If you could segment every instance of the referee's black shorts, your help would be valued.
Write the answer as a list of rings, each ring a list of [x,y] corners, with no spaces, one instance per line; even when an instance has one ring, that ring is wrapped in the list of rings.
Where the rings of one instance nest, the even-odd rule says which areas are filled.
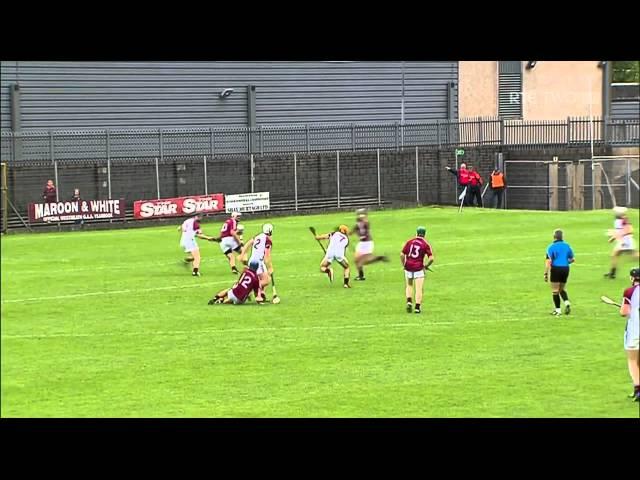
[[[557,283],[566,283],[569,275],[569,267],[553,267],[552,265],[550,272],[550,282]]]

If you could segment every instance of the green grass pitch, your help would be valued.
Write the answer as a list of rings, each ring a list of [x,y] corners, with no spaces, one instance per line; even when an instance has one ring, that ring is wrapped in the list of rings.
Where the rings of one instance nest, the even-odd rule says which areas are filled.
[[[454,207],[373,211],[370,216],[376,252],[389,255],[392,262],[375,264],[366,269],[367,280],[343,290],[339,265],[333,285],[318,269],[323,255],[307,226],[326,232],[341,222],[353,226],[355,214],[348,212],[272,219],[277,288],[282,301],[279,305],[207,306],[212,294],[235,281],[217,244],[199,240],[203,258],[201,278],[193,278],[185,265],[175,225],[125,230],[3,236],[2,240],[1,417],[638,417],[638,406],[626,398],[632,389],[622,342],[625,321],[614,308],[598,301],[601,294],[618,300],[629,283],[627,274],[633,263],[628,257],[622,261],[618,280],[606,280],[610,248],[603,233],[613,225],[611,212],[534,212],[467,209],[460,215]],[[423,314],[406,314],[400,248],[422,223],[437,259],[425,283]],[[556,227],[562,228],[577,257],[567,285],[573,308],[572,315],[553,318],[550,288],[543,280],[545,250]],[[245,215],[246,237],[258,233],[263,221]],[[204,233],[217,234],[221,224],[204,221]],[[348,255],[351,261],[356,240],[353,236]],[[638,219],[637,209],[628,217]]]

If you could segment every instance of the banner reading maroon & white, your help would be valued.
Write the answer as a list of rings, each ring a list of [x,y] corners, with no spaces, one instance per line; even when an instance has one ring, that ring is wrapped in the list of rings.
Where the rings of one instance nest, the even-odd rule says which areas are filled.
[[[125,216],[125,199],[117,199],[115,200],[92,200],[66,201],[50,203],[31,203],[28,205],[29,223],[48,222],[58,222],[80,220],[106,219],[121,218]]]
[[[224,198],[223,194],[213,194],[209,195],[190,196],[155,200],[144,200],[134,202],[134,219],[146,219],[171,217],[191,215],[197,213],[214,213],[224,210]]]

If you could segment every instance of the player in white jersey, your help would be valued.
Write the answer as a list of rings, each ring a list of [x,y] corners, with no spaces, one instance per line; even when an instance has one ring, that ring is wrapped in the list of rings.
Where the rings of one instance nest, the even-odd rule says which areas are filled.
[[[199,249],[195,239],[199,238],[207,240],[214,240],[214,238],[203,234],[200,227],[201,216],[197,213],[196,215],[184,221],[178,229],[181,233],[180,245],[189,255],[185,260],[185,262],[190,263],[192,262],[192,276],[200,276],[199,268],[201,259]]]
[[[619,206],[613,209],[615,217],[614,225],[614,229],[608,231],[609,239],[609,243],[616,242],[611,257],[611,270],[603,276],[613,279],[615,278],[619,256],[624,253],[631,253],[635,259],[640,258],[640,255],[636,247],[633,235],[633,228],[627,216],[627,208]]]
[[[276,291],[272,260],[271,258],[273,225],[267,223],[262,226],[262,232],[249,240],[243,247],[240,257],[241,261],[246,264],[255,262],[259,265],[256,272],[260,280],[259,298],[266,301],[264,287],[270,283],[272,284],[273,303],[279,303],[278,295]],[[249,259],[247,260],[249,249],[251,249],[251,254]]]
[[[329,244],[325,256],[322,261],[320,266],[320,270],[328,275],[330,282],[332,282],[334,274],[330,264],[334,261],[338,262],[344,269],[344,288],[351,288],[349,284],[349,279],[350,272],[349,263],[345,255],[347,247],[349,243],[349,228],[345,225],[340,225],[335,232],[315,236],[316,240],[329,240]]]
[[[634,385],[633,400],[640,403],[640,359],[639,355],[640,341],[640,268],[633,268],[630,273],[632,283],[631,287],[626,289],[623,295],[623,299],[619,314],[627,318],[624,339],[624,347],[627,353],[629,372]]]

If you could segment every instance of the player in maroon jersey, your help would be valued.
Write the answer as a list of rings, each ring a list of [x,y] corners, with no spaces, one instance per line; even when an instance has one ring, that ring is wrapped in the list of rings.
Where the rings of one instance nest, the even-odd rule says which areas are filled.
[[[359,242],[357,245],[355,255],[355,261],[359,276],[354,279],[360,281],[365,280],[363,266],[369,264],[381,261],[388,262],[387,256],[377,256],[373,255],[374,246],[370,230],[370,225],[367,214],[365,209],[360,209],[356,210],[357,218],[356,224],[350,234],[357,234],[359,238]]]
[[[421,313],[421,306],[423,294],[423,287],[425,272],[434,261],[434,257],[431,247],[424,238],[426,234],[426,228],[420,225],[417,229],[417,236],[407,241],[403,248],[400,256],[405,272],[406,286],[407,312],[411,314],[412,308],[413,287],[415,286],[415,313]],[[428,256],[428,263],[424,265],[424,257]]]
[[[227,257],[232,273],[238,274],[238,271],[236,267],[236,255],[233,253],[240,254],[243,245],[242,240],[239,235],[238,226],[238,219],[242,213],[239,212],[232,212],[230,217],[224,223],[220,232],[220,236],[215,240],[220,242],[220,247],[224,255]]]
[[[259,297],[259,290],[262,286],[257,274],[259,266],[259,262],[251,262],[248,268],[245,269],[236,283],[229,289],[224,289],[213,297],[208,303],[209,305],[218,304],[240,304],[245,303],[252,291],[256,297],[256,303],[263,303],[264,297]]]

